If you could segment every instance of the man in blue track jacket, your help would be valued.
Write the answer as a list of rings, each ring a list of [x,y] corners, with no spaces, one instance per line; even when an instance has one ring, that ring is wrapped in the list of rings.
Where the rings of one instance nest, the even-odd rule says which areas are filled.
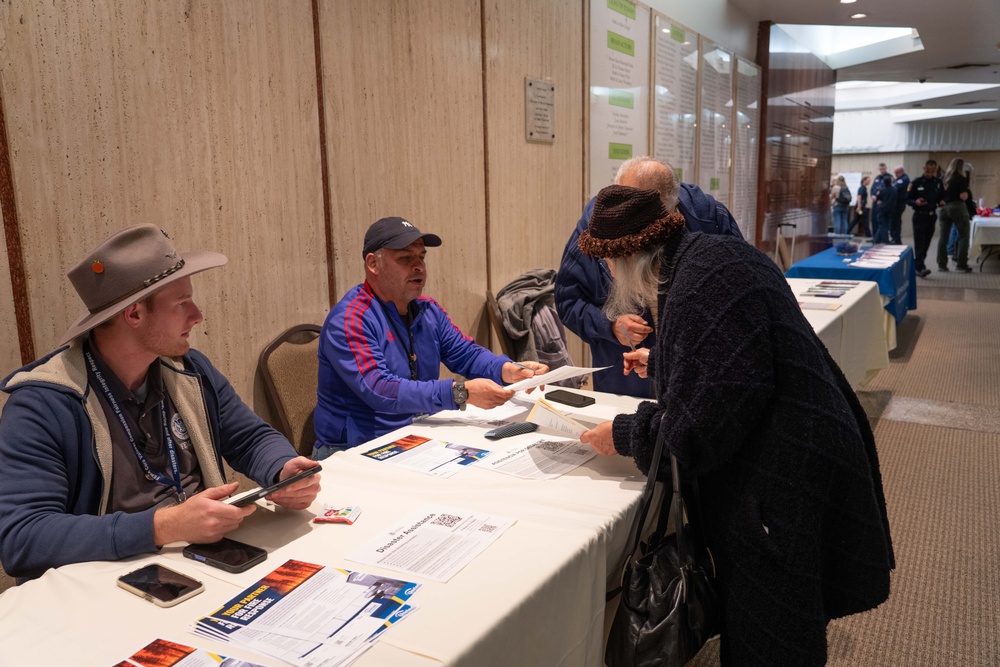
[[[263,487],[317,465],[296,453],[290,443],[246,406],[223,375],[202,354],[190,348],[187,338],[203,316],[193,300],[191,275],[226,263],[224,255],[200,250],[179,254],[159,227],[145,223],[114,234],[69,272],[69,279],[88,309],[64,335],[60,349],[12,373],[0,386],[9,396],[0,421],[0,560],[9,574],[21,578],[37,577],[50,567],[91,560],[117,560],[152,551],[170,542],[215,542],[237,527],[255,506],[241,508],[220,502],[239,488],[236,482],[227,483],[224,461]],[[319,492],[318,474],[268,496],[272,501],[291,509],[307,508]]]
[[[426,247],[441,246],[441,239],[433,234],[424,234],[401,216],[378,219],[367,231],[363,248],[366,282],[351,289],[329,313],[320,336],[318,389],[314,425],[317,437],[313,458],[321,459],[338,450],[353,447],[410,423],[415,415],[464,408],[466,403],[487,409],[501,405],[515,394],[502,386],[549,370],[546,365],[528,361],[517,367],[508,357],[494,354],[460,331],[437,301],[422,295],[426,280]],[[439,380],[440,363],[470,380]]]
[[[555,302],[561,322],[591,347],[593,367],[612,367],[593,375],[594,390],[646,398],[651,397],[652,386],[650,381],[633,373],[625,376],[622,353],[629,350],[628,343],[650,348],[655,345],[655,333],[649,323],[653,321],[649,312],[623,316],[614,322],[609,321],[602,310],[611,284],[611,275],[605,262],[583,254],[577,245],[580,234],[587,228],[595,204],[592,198],[586,206],[565,248],[555,283]],[[736,221],[726,207],[696,186],[679,182],[672,168],[650,157],[644,156],[630,159],[620,166],[615,179],[616,184],[659,191],[667,210],[682,213],[688,230],[742,237]]]

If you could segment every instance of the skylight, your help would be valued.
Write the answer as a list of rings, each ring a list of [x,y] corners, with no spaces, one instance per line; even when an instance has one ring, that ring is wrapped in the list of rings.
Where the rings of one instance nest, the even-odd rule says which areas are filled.
[[[916,30],[908,27],[875,27],[779,24],[778,27],[800,44],[809,46],[809,50],[833,69],[838,69],[923,50],[922,42]]]

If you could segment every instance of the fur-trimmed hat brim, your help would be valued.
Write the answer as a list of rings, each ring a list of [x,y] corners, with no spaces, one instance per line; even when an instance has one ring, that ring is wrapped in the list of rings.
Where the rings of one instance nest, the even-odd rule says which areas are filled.
[[[612,239],[600,239],[591,235],[589,229],[582,232],[578,240],[578,246],[583,253],[596,258],[616,258],[628,256],[644,250],[654,245],[662,244],[675,229],[684,226],[686,220],[679,212],[675,211],[665,217],[654,221],[637,233]]]

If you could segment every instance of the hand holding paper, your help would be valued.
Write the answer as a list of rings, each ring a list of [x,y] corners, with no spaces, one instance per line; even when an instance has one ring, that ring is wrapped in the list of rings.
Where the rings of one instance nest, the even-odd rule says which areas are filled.
[[[606,369],[610,367],[592,368],[587,368],[571,366],[563,366],[541,374],[537,374],[533,377],[521,380],[512,384],[507,385],[505,389],[516,391],[531,389],[546,384],[551,384],[559,380],[567,379]]]

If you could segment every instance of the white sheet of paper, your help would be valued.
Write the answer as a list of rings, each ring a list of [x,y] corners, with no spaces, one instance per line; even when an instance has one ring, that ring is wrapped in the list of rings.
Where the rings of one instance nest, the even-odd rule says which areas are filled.
[[[539,426],[566,433],[576,438],[583,434],[588,428],[571,418],[563,414],[544,399],[540,398],[528,416],[526,420]]]
[[[570,366],[563,366],[552,370],[546,373],[534,376],[505,386],[505,388],[517,391],[529,389],[543,385],[552,383],[559,380],[567,379],[603,370],[611,367],[589,368]]]
[[[539,480],[554,479],[576,468],[583,463],[597,455],[591,446],[582,444],[578,440],[556,437],[550,437],[505,451],[494,451],[491,457],[477,462],[473,465],[522,478]]]
[[[466,410],[451,410],[443,411],[430,415],[423,415],[415,419],[414,422],[430,424],[451,423],[459,423],[475,425],[493,428],[517,421],[523,421],[522,417],[530,407],[513,399],[502,405],[488,410],[467,404]]]
[[[344,557],[348,560],[424,577],[435,581],[446,582],[470,562],[517,521],[512,518],[485,514],[448,506],[426,505],[402,520],[389,530],[382,533]]]

